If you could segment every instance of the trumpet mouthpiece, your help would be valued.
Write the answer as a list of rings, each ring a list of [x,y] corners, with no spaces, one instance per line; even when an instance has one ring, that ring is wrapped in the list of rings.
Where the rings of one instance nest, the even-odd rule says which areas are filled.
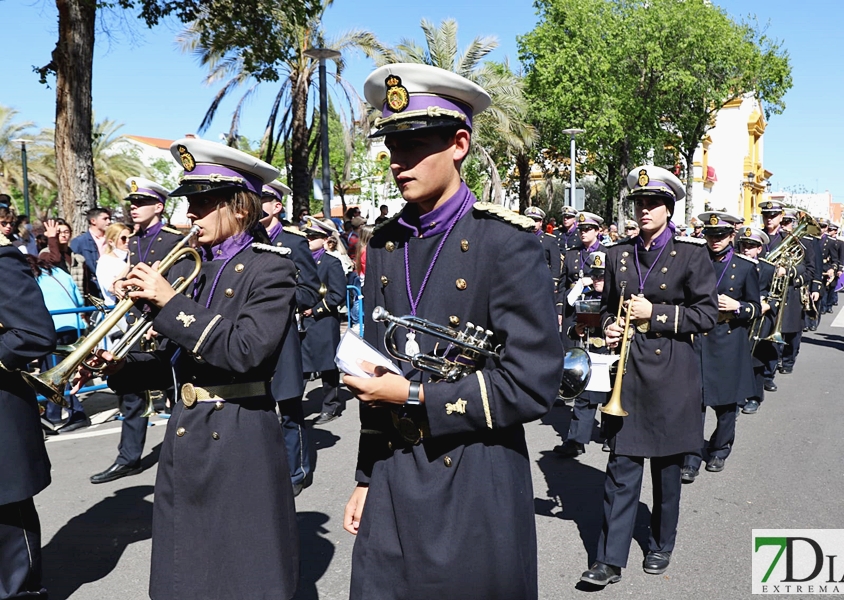
[[[381,306],[376,306],[373,310],[372,315],[373,321],[382,321],[387,319],[391,315],[388,311]]]

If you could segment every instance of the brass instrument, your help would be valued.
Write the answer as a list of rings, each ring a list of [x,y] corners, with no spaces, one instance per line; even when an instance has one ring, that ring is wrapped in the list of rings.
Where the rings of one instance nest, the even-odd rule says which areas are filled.
[[[67,407],[68,403],[64,398],[63,391],[80,366],[95,372],[101,372],[106,366],[91,362],[97,347],[103,339],[133,307],[135,301],[128,297],[128,292],[133,290],[127,288],[127,294],[89,334],[67,348],[70,352],[67,357],[51,369],[38,375],[22,372],[23,379],[40,394],[60,406]],[[191,281],[197,277],[201,268],[201,257],[195,249],[187,246],[191,239],[199,233],[199,226],[194,226],[160,262],[156,272],[163,275],[180,259],[189,255],[195,260],[196,266],[188,278],[180,277],[172,284],[177,293],[183,293]],[[125,357],[133,343],[142,338],[152,326],[152,316],[147,312],[142,312],[142,316],[137,320],[111,352],[116,361]]]
[[[625,324],[624,332],[619,349],[620,354],[612,391],[610,399],[608,403],[600,407],[600,411],[606,414],[622,417],[628,416],[629,413],[623,409],[621,402],[621,394],[623,379],[626,368],[626,364],[631,336],[632,325],[629,319],[630,307],[633,301],[632,295],[626,309],[624,306],[624,295],[626,287],[626,281],[621,281],[621,295],[619,301],[619,305],[616,322],[620,322],[623,312]]]

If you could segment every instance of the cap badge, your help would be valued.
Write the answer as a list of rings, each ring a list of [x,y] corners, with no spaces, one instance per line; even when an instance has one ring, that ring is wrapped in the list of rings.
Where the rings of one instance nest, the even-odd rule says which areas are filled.
[[[763,209],[768,209],[772,207],[772,203],[770,202],[764,202],[760,204],[760,208]]]
[[[601,267],[602,265],[602,261],[600,257],[598,256],[597,255],[594,259],[593,266],[596,267]]]
[[[639,172],[638,181],[639,187],[643,187],[647,186],[650,180],[648,173],[646,169],[641,169]]]
[[[745,235],[746,237],[750,237],[752,234],[752,229],[748,227],[748,228],[745,229]]]
[[[194,170],[196,166],[196,161],[192,155],[184,145],[179,145],[177,149],[180,156],[180,160],[185,170],[189,172]]]
[[[136,193],[139,189],[137,184],[135,180],[131,180],[130,185],[130,189],[131,193]]]
[[[395,75],[389,75],[385,81],[387,88],[386,94],[387,104],[393,112],[400,112],[406,109],[409,103],[409,96],[408,91],[405,87],[401,85],[401,78]]]
[[[710,216],[709,221],[710,225],[714,226],[718,224],[719,220],[717,216],[713,214],[713,215]]]
[[[581,213],[578,218],[578,220],[580,223],[584,223],[586,220],[586,218],[585,214]]]

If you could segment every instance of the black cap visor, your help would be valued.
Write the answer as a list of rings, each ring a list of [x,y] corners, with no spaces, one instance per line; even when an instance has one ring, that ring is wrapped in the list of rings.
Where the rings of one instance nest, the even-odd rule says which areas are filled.
[[[383,137],[388,134],[415,131],[438,128],[463,128],[471,131],[471,128],[464,121],[452,118],[443,117],[445,118],[430,118],[408,119],[390,123],[386,125],[370,135],[369,138]]]
[[[184,183],[168,194],[171,197],[185,197],[212,192],[228,192],[232,193],[247,189],[242,186],[231,182],[219,182],[215,183],[207,182],[191,182]]]

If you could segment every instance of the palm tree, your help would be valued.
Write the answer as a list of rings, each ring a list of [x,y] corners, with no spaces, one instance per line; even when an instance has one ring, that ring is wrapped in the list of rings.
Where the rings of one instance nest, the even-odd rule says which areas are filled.
[[[148,169],[134,149],[127,150],[123,135],[117,133],[124,125],[107,118],[99,122],[94,120],[92,133],[93,139],[92,148],[96,183],[100,205],[107,206],[117,206],[126,195],[125,180],[132,176],[148,176]]]
[[[277,91],[266,124],[259,150],[259,157],[268,162],[273,162],[281,146],[288,178],[293,192],[294,212],[308,205],[314,168],[309,160],[314,152],[319,153],[319,136],[311,135],[318,121],[316,109],[308,119],[308,105],[311,98],[312,86],[319,62],[304,55],[309,48],[323,47],[343,51],[363,47],[374,49],[381,47],[373,34],[360,30],[354,30],[331,39],[326,39],[319,25],[322,13],[331,4],[331,0],[322,0],[322,12],[305,25],[291,24],[289,46],[295,50],[281,63],[278,72]],[[201,64],[209,69],[204,82],[209,85],[222,84],[197,130],[201,133],[209,128],[222,101],[236,90],[244,90],[233,111],[227,138],[228,145],[235,145],[239,135],[240,119],[246,103],[262,82],[245,69],[243,57],[238,53],[219,54],[201,45],[199,30],[190,26],[177,39],[183,51],[195,54]],[[344,120],[351,131],[363,104],[355,90],[342,77],[345,63],[342,57],[335,59],[334,90],[342,96],[349,115]],[[285,14],[279,12],[278,19],[289,19]]]
[[[11,140],[26,137],[28,131],[35,126],[33,122],[29,121],[20,122],[15,119],[20,112],[15,109],[0,105],[0,193],[10,193],[13,187],[18,190],[23,190],[23,182],[20,145]]]
[[[456,73],[480,85],[490,94],[492,102],[490,107],[474,119],[473,149],[481,163],[485,165],[493,198],[496,202],[503,203],[503,191],[497,163],[514,160],[519,154],[525,154],[537,139],[537,131],[526,121],[527,103],[524,97],[522,77],[511,70],[508,59],[500,63],[482,60],[499,45],[496,37],[476,37],[458,57],[458,25],[454,19],[444,19],[439,26],[423,18],[421,24],[426,44],[425,48],[409,38],[403,38],[394,49],[379,44],[357,46],[379,66],[399,62],[428,64]]]

